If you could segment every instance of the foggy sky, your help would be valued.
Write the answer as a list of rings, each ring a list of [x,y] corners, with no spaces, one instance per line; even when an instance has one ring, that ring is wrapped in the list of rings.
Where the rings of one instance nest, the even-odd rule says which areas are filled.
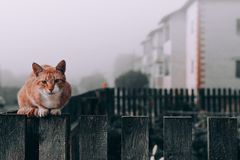
[[[40,64],[45,64],[56,65],[61,59],[65,59],[67,63],[67,74],[70,79],[77,81],[84,75],[88,75],[94,72],[99,72],[107,75],[107,77],[111,77],[113,69],[113,63],[118,54],[134,53],[140,55],[142,54],[142,49],[140,43],[151,30],[156,28],[158,23],[163,16],[182,6],[186,0],[41,0],[37,1],[29,0],[0,0],[0,68],[10,70],[16,74],[26,74],[30,72],[32,62],[36,62]]]

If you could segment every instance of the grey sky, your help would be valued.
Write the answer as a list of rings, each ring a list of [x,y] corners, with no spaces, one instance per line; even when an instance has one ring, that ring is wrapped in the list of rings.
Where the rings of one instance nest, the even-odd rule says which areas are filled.
[[[100,72],[110,76],[112,71],[114,60],[119,54],[134,52],[140,54],[142,53],[141,42],[149,32],[156,27],[162,16],[180,7],[186,0],[41,0],[37,1],[29,0],[0,0],[0,64],[1,68],[10,70],[17,74],[30,73],[32,61],[41,64],[47,64],[54,65],[64,58],[67,62],[67,73],[71,79],[80,79],[83,75],[88,75],[94,72]]]

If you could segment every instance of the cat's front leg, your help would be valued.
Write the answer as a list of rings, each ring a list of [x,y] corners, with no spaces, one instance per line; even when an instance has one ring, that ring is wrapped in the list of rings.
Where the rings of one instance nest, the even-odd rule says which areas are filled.
[[[22,115],[28,115],[26,116],[31,117],[35,115],[35,108],[33,107],[24,107],[20,108],[17,112],[17,114]]]
[[[50,114],[53,115],[61,115],[61,109],[51,109]]]
[[[37,115],[36,116],[40,117],[44,117],[48,115],[49,114],[49,110],[44,108],[40,108],[40,106],[37,110]]]

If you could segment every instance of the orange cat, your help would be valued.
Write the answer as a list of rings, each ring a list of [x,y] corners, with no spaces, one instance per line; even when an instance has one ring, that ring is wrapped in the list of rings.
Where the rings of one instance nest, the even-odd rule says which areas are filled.
[[[18,99],[19,109],[17,114],[31,116],[43,117],[49,114],[56,115],[60,115],[63,107],[68,101],[71,95],[71,86],[66,80],[65,74],[66,64],[64,60],[60,61],[55,68],[48,65],[41,66],[35,63],[32,64],[33,71],[30,76],[25,83],[18,93]]]

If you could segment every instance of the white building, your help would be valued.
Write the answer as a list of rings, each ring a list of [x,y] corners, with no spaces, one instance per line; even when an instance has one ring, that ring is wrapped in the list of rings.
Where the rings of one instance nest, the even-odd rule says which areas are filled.
[[[159,28],[151,32],[143,43],[144,50],[143,63],[143,71],[148,74],[151,82],[149,86],[157,88],[178,88],[225,87],[240,88],[240,0],[189,0],[182,8],[164,17],[159,24]],[[157,62],[153,57],[158,57]],[[155,42],[154,37],[158,37]]]
[[[142,44],[144,49],[143,64],[143,72],[147,74],[150,80],[150,87],[159,88],[170,88],[172,87],[177,88],[182,87],[186,85],[185,74],[186,70],[185,59],[185,39],[181,39],[185,37],[185,10],[181,9],[164,17],[159,24],[159,27],[149,33],[146,39]]]
[[[162,49],[163,51],[162,43],[163,45],[162,27],[159,27],[148,34],[147,38],[142,44],[144,48],[144,53],[142,59],[142,72],[144,72],[148,77],[150,81],[150,86],[158,88],[157,87],[161,85],[162,85],[161,78],[162,73],[163,71],[162,66],[161,64],[163,60],[162,57]]]

